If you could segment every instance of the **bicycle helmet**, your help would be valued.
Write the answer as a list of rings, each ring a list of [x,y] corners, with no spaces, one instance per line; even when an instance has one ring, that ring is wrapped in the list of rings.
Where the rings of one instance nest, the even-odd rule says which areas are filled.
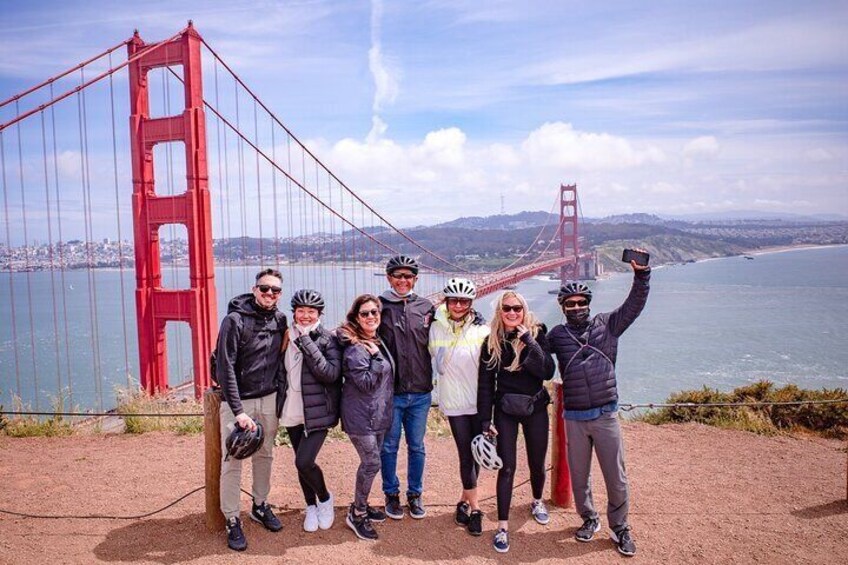
[[[300,289],[294,293],[291,299],[291,307],[293,311],[298,307],[311,307],[322,311],[326,305],[322,296],[318,291],[309,289]]]
[[[227,453],[225,461],[232,457],[239,460],[245,459],[253,455],[261,446],[264,440],[264,431],[261,423],[256,423],[256,429],[253,431],[241,428],[237,423],[226,441]]]
[[[463,298],[472,300],[476,298],[477,293],[475,284],[471,280],[463,278],[452,278],[448,280],[443,292],[445,298]]]
[[[471,446],[473,456],[476,463],[485,469],[493,471],[501,469],[503,465],[502,459],[498,456],[496,446],[496,438],[488,434],[479,434],[472,439]]]
[[[390,275],[397,269],[405,268],[410,270],[415,275],[417,275],[419,271],[419,264],[414,258],[404,255],[399,255],[389,259],[386,265],[386,273]]]
[[[560,289],[557,296],[557,301],[561,306],[568,297],[576,295],[582,296],[586,298],[588,302],[591,302],[592,296],[592,292],[586,284],[578,281],[567,281]]]

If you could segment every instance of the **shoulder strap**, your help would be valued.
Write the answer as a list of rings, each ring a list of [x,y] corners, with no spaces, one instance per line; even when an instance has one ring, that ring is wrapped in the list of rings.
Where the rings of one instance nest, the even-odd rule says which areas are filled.
[[[570,330],[567,327],[563,326],[567,334],[580,346],[576,352],[574,353],[566,364],[562,371],[563,376],[565,374],[572,363],[584,348],[587,348],[599,354],[612,365],[614,365],[610,358],[602,351],[588,343],[588,336],[585,343],[572,334]],[[591,331],[591,328],[586,331]]]

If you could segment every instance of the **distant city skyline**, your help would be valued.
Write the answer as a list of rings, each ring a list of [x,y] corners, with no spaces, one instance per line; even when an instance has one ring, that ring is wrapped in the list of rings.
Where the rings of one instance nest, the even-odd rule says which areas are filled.
[[[751,210],[771,213],[848,214],[848,7],[845,2],[725,1],[584,4],[579,2],[434,0],[410,3],[325,1],[293,2],[152,1],[140,6],[101,1],[36,1],[25,3],[0,1],[0,99],[6,98],[129,37],[136,27],[147,42],[168,38],[192,19],[197,29],[258,95],[338,176],[392,222],[402,227],[446,221],[465,216],[551,209],[559,183],[578,183],[584,216],[590,217],[637,212],[673,215]],[[102,173],[92,156],[95,179],[111,179],[111,140],[92,140],[92,152],[104,147]],[[94,222],[113,221],[115,204],[94,197]],[[18,167],[13,130],[3,137],[6,168]],[[125,166],[126,115],[117,115],[120,168]],[[128,219],[128,184],[122,173],[120,211]],[[79,152],[59,155],[60,165],[79,168]],[[18,187],[11,171],[5,188],[15,209]],[[80,198],[68,194],[64,211],[79,214]],[[39,170],[37,161],[24,167],[30,183]],[[122,239],[131,238],[131,225],[124,223]],[[125,96],[126,84],[116,82],[115,89]],[[4,108],[0,120],[9,119],[11,108]],[[34,232],[43,217],[31,218]]]

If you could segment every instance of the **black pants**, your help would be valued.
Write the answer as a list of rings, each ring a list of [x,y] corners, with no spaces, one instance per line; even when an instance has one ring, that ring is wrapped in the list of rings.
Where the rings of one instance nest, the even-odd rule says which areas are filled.
[[[496,407],[494,414],[494,423],[497,430],[497,451],[503,463],[503,467],[499,470],[497,480],[497,498],[498,520],[508,520],[513,488],[516,463],[518,428],[520,424],[523,429],[529,469],[532,494],[534,499],[542,499],[546,475],[545,462],[548,444],[549,420],[547,408],[538,408],[531,416],[517,417],[506,414]]]
[[[322,471],[315,461],[327,435],[327,430],[318,430],[305,434],[303,425],[292,427],[285,427],[295,452],[295,463],[299,480],[307,505],[316,505],[316,499],[325,502],[330,498],[327,490]]]
[[[479,467],[472,456],[471,443],[473,438],[481,433],[481,423],[476,413],[471,415],[448,416],[449,425],[458,450],[462,485],[464,490],[476,489],[479,472]]]

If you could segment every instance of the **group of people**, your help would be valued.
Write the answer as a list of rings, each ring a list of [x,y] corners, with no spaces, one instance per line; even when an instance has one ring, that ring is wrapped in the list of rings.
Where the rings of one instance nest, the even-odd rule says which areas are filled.
[[[236,426],[247,431],[261,426],[265,437],[253,460],[252,506],[249,517],[273,532],[283,527],[268,503],[274,441],[279,426],[285,427],[295,453],[295,465],[306,505],[303,529],[310,533],[334,524],[334,500],[316,460],[329,430],[340,422],[360,458],[353,498],[344,521],[360,540],[378,540],[375,523],[405,518],[423,519],[427,514],[424,502],[425,435],[434,381],[439,383],[439,407],[448,420],[458,453],[461,491],[454,518],[473,537],[483,534],[483,516],[476,487],[481,466],[473,451],[483,437],[494,444],[499,464],[496,487],[498,523],[492,543],[497,552],[509,551],[509,518],[516,465],[519,427],[524,435],[532,494],[530,516],[544,526],[550,519],[543,497],[551,399],[545,386],[558,368],[563,382],[564,418],[569,441],[568,458],[576,506],[584,524],[575,533],[576,540],[589,543],[600,529],[600,518],[593,504],[590,473],[592,454],[595,450],[608,490],[607,515],[614,542],[622,555],[636,554],[628,520],[629,494],[619,422],[615,367],[618,338],[640,314],[647,300],[651,268],[631,263],[635,279],[625,303],[615,311],[590,317],[591,290],[581,282],[567,282],[557,296],[566,321],[550,330],[534,316],[522,295],[509,289],[497,297],[494,316],[489,325],[472,305],[477,294],[474,282],[459,277],[448,280],[438,307],[414,292],[420,267],[414,258],[402,255],[391,258],[385,267],[389,289],[380,296],[364,294],[355,298],[340,327],[331,332],[320,323],[326,301],[317,290],[301,289],[291,297],[292,325],[277,307],[282,291],[282,275],[272,268],[258,272],[252,292],[233,298],[219,333],[215,374],[222,391],[222,445]],[[239,511],[241,459],[223,457],[221,477],[221,509],[225,517],[228,545],[236,551],[247,547]],[[407,483],[403,505],[396,463],[402,434],[407,444]],[[383,509],[369,505],[369,493],[379,470],[385,499]]]

